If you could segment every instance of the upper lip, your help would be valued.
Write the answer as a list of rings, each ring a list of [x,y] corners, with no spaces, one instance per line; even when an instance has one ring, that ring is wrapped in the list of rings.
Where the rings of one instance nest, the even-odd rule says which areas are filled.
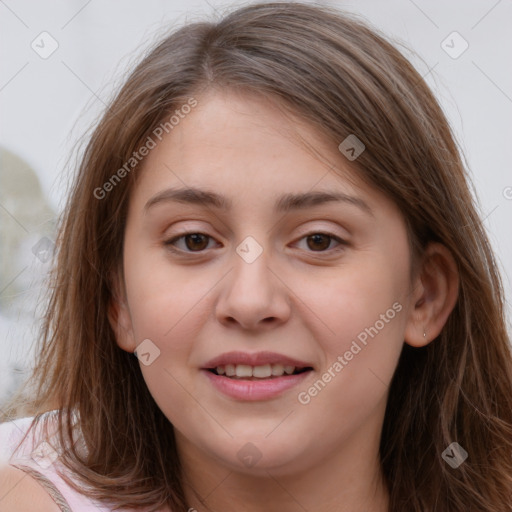
[[[224,366],[229,364],[236,365],[240,364],[252,366],[260,366],[268,364],[281,364],[284,366],[294,366],[298,368],[312,367],[312,365],[306,362],[302,361],[278,353],[270,352],[266,352],[250,353],[233,351],[233,352],[224,353],[206,362],[203,367],[205,369],[211,369],[220,366]]]

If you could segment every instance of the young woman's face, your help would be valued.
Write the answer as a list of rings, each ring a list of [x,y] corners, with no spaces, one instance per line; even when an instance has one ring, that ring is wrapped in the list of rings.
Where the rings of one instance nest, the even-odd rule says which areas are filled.
[[[130,201],[124,245],[124,272],[127,308],[121,312],[127,334],[117,336],[120,347],[137,352],[145,381],[156,403],[176,429],[179,450],[206,457],[234,471],[255,472],[272,469],[276,475],[305,470],[331,457],[346,457],[353,461],[375,461],[390,382],[402,348],[410,298],[410,257],[405,224],[395,204],[357,179],[347,158],[304,123],[290,121],[271,105],[254,98],[211,92],[187,115],[150,151],[140,175]],[[297,132],[321,155],[319,159],[298,142]],[[320,192],[338,197],[329,201]]]

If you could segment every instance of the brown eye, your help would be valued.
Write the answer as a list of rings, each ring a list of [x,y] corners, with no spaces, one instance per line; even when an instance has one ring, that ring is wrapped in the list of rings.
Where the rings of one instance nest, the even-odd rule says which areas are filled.
[[[173,238],[163,243],[167,246],[172,250],[176,252],[200,252],[204,250],[208,247],[208,243],[211,237],[205,234],[196,232],[190,232]],[[175,247],[178,241],[184,241],[185,247]]]
[[[329,235],[320,233],[311,235],[307,236],[308,242],[308,247],[313,250],[318,250],[322,251],[328,248],[330,244],[331,238]]]
[[[202,250],[206,248],[208,244],[208,236],[200,233],[192,233],[194,234],[189,234],[184,237],[186,247],[193,251],[198,250]]]
[[[313,233],[310,233],[304,236],[300,241],[306,240],[306,247],[304,250],[311,252],[332,252],[342,250],[347,244],[344,240],[337,236],[328,233],[317,232]],[[331,242],[334,240],[337,246],[331,247]]]

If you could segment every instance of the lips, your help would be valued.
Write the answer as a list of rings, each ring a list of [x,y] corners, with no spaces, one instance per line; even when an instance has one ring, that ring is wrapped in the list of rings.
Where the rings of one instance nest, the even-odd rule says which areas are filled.
[[[268,352],[251,353],[237,352],[230,352],[209,360],[201,369],[209,382],[219,391],[223,394],[242,401],[266,400],[275,398],[285,391],[295,387],[307,377],[314,368],[310,363],[276,353]]]
[[[202,369],[209,370],[213,370],[219,367],[230,365],[236,366],[241,365],[253,367],[268,365],[281,365],[284,367],[293,367],[299,370],[306,368],[314,368],[310,363],[293,358],[280,354],[272,352],[260,352],[256,353],[236,352],[229,352],[216,357],[205,363]]]

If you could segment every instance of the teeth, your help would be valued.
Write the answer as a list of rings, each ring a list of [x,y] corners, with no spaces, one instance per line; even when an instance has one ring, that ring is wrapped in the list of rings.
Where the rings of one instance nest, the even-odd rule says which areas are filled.
[[[267,378],[271,376],[272,375],[272,371],[270,363],[265,365],[259,366],[255,366],[252,370],[252,375],[253,377],[262,378]]]
[[[242,365],[244,364],[236,365],[228,364],[224,366],[217,366],[216,369],[217,374],[222,375],[226,375],[227,377],[246,378],[254,377],[257,378],[268,378],[272,376],[277,377],[285,375],[285,374],[290,375],[294,373],[296,367],[287,365],[277,364],[267,364],[258,366]]]
[[[276,376],[280,376],[284,374],[284,366],[280,364],[275,364],[271,366],[272,375]]]
[[[235,370],[236,376],[239,377],[251,377],[253,373],[252,368],[251,366],[247,365],[236,365]]]

